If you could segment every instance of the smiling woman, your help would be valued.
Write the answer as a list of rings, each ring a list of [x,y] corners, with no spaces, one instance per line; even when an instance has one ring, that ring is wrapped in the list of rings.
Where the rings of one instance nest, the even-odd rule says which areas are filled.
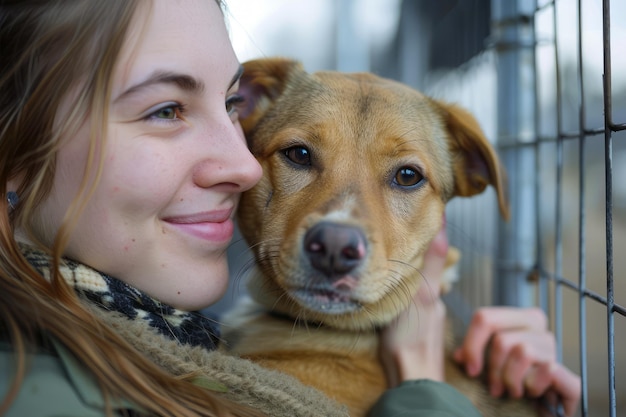
[[[80,415],[85,416],[121,415],[196,416],[310,415],[313,409],[328,415],[343,415],[343,410],[317,392],[289,378],[215,351],[220,335],[215,323],[195,312],[221,298],[228,279],[226,249],[233,235],[233,218],[241,193],[254,185],[261,175],[260,166],[248,151],[238,120],[238,84],[243,70],[232,49],[217,1],[156,2],[114,1],[51,2],[4,1],[0,3],[0,34],[2,70],[0,74],[0,102],[5,110],[0,117],[0,319],[0,414],[8,416]]]
[[[219,2],[211,0],[108,0],[56,1],[0,0],[0,206],[0,416],[273,416],[347,416],[346,409],[319,392],[286,375],[222,353],[218,324],[197,312],[221,298],[228,281],[226,250],[233,235],[233,220],[242,194],[255,186],[261,175],[260,165],[247,148],[239,121],[241,66],[231,46]],[[390,389],[372,416],[390,415],[398,403],[416,417],[424,414],[419,398],[431,398],[434,391],[446,395],[439,405],[451,416],[472,416],[472,406],[450,387],[433,381]],[[407,342],[393,338],[390,351],[404,352]],[[310,163],[311,154],[294,149],[294,158]],[[413,182],[411,167],[401,173],[400,182]],[[359,257],[364,248],[357,243],[348,257]],[[410,347],[408,358],[423,357]],[[355,234],[337,236],[353,240]]]
[[[110,117],[105,123],[107,147],[102,150],[102,170],[97,186],[84,206],[63,254],[81,261],[100,271],[123,279],[127,283],[172,306],[189,310],[200,309],[216,301],[224,292],[227,282],[225,251],[233,232],[232,216],[240,193],[254,185],[260,176],[260,168],[247,149],[231,103],[237,91],[241,68],[232,50],[220,13],[210,13],[216,5],[206,2],[187,6],[186,13],[174,13],[156,2],[146,26],[137,25],[129,32],[126,42],[128,47],[121,49],[118,64],[112,67]],[[60,186],[52,189],[51,197],[42,203],[40,223],[47,223],[46,234],[34,232],[43,243],[51,244],[70,202],[79,191],[83,177],[74,174],[82,171],[89,151],[92,122],[87,118],[78,131],[66,138],[67,142],[57,155],[56,182]],[[196,41],[211,38],[210,43]],[[56,118],[63,120],[66,116],[62,114]]]

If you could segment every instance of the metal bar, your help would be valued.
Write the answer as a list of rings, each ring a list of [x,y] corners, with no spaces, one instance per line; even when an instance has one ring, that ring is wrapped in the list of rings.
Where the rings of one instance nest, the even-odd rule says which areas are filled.
[[[585,129],[586,110],[585,103],[584,75],[583,56],[583,42],[582,35],[583,31],[582,14],[582,0],[578,0],[578,29],[577,33],[578,49],[578,63],[579,99],[580,103],[579,112],[579,225],[579,280],[578,284],[579,292],[579,352],[581,387],[581,409],[582,417],[588,416],[588,385],[587,362],[587,342],[586,344],[587,331],[586,314],[587,316],[586,302],[586,298],[580,289],[586,289],[587,285],[586,280],[586,252],[585,248],[586,240],[586,234],[585,185],[586,168],[585,165],[585,144],[586,140]]]
[[[607,299],[607,327],[608,349],[608,377],[609,417],[616,417],[615,369],[614,322],[613,310],[614,304],[613,265],[612,206],[612,134],[611,130],[612,122],[611,83],[611,54],[610,31],[610,0],[603,0],[603,87],[605,126],[605,175],[606,197],[606,245]]]
[[[606,306],[608,302],[607,298],[593,291],[586,288],[580,288],[578,284],[568,279],[551,274],[549,271],[541,271],[541,275],[542,273],[552,281],[557,282],[569,289],[579,292],[588,298],[592,299],[597,302]],[[614,303],[612,309],[614,313],[617,313],[625,317],[626,317],[626,307]],[[531,271],[531,274],[535,276],[537,275],[537,271]]]
[[[541,219],[540,215],[541,211],[541,181],[540,181],[542,169],[539,156],[540,154],[540,142],[536,141],[535,144],[535,152],[536,156],[535,161],[535,169],[538,174],[535,180],[535,212],[537,213],[535,226],[537,254],[536,255],[536,265],[544,265],[543,254],[544,253],[543,244],[541,237]],[[538,282],[539,287],[537,303],[549,318],[550,317],[551,305],[549,297],[549,282],[544,275],[540,274]],[[557,348],[559,351],[561,345],[560,340],[557,339]],[[543,269],[541,266],[539,270]]]
[[[612,98],[611,73],[610,28],[610,1],[604,0],[603,3],[603,37],[604,59],[605,84],[604,93],[604,109],[606,124],[606,129],[614,131],[626,130],[626,124],[615,124],[613,121]]]
[[[593,136],[601,136],[603,140],[605,129],[603,128],[596,129],[585,129],[584,131],[568,132],[561,132],[560,134],[553,136],[538,136],[536,140],[543,143],[551,143],[556,142],[559,140],[568,140],[579,139],[581,133],[588,137]],[[505,149],[513,147],[517,148],[522,147],[534,146],[534,142],[521,143],[517,144],[508,142],[501,145],[500,147]]]
[[[557,130],[556,179],[555,236],[555,273],[558,277],[562,275],[563,256],[563,247],[562,242],[563,234],[561,213],[562,215],[563,173],[563,138],[561,132],[563,131],[562,116],[561,79],[558,40],[557,15],[556,4],[554,4],[553,16],[554,38],[554,53],[556,77],[556,125]],[[561,286],[558,282],[554,282],[554,331],[557,344],[557,359],[562,362],[562,347],[563,343],[562,320],[562,291]]]
[[[498,143],[516,144],[525,143],[532,143],[536,140],[534,98],[536,80],[533,62],[535,51],[535,37],[533,13],[536,9],[536,0],[520,0],[503,2],[498,0],[492,0],[492,32],[493,46],[497,55],[498,133]],[[508,264],[515,264],[522,270],[531,268],[534,263],[533,259],[536,254],[536,242],[535,229],[527,227],[535,222],[534,182],[536,173],[534,149],[513,146],[500,154],[509,174],[509,189],[516,191],[510,197],[512,217],[510,222],[498,221],[499,242],[495,275],[500,279],[494,281],[494,303],[501,304],[523,306],[533,305],[533,289],[523,275],[506,269]]]
[[[535,177],[535,195],[534,197],[535,205],[534,209],[536,214],[535,222],[536,248],[536,264],[539,265],[539,270],[543,270],[544,260],[544,251],[542,238],[541,215],[541,205],[542,165],[540,159],[542,142],[536,140],[534,141],[535,163],[535,170],[537,174]],[[538,274],[538,287],[539,287],[537,303],[547,316],[551,317],[550,313],[551,305],[549,297],[549,282],[543,274]],[[536,53],[536,47],[533,56],[533,65],[536,79],[534,95],[535,125],[535,138],[539,133],[539,128],[541,116],[539,94],[540,90],[538,72]],[[557,340],[557,350],[560,350],[561,343]]]

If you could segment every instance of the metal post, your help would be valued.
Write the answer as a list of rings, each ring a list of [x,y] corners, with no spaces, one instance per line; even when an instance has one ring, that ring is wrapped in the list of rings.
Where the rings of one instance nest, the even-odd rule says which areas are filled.
[[[354,0],[340,0],[335,3],[336,14],[335,12],[337,37],[336,64],[336,70],[344,72],[350,72],[369,71],[370,67],[370,46],[368,40],[360,37],[357,32],[357,24],[354,11],[356,6]]]
[[[603,0],[603,92],[605,120],[604,124],[605,132],[605,176],[606,198],[606,252],[607,302],[608,372],[609,417],[616,417],[615,362],[615,325],[614,321],[615,295],[613,271],[613,238],[612,183],[613,179],[612,158],[612,131],[615,127],[612,120],[612,110],[611,63],[611,56],[610,25],[611,21],[610,8],[610,0]]]
[[[498,142],[500,153],[508,173],[512,219],[507,223],[500,221],[498,229],[499,249],[494,282],[494,303],[521,306],[534,305],[533,289],[526,277],[534,267],[537,247],[535,187],[536,175],[536,149],[532,145],[536,139],[536,90],[534,13],[536,9],[536,0],[492,0],[492,38],[495,46],[498,85]]]

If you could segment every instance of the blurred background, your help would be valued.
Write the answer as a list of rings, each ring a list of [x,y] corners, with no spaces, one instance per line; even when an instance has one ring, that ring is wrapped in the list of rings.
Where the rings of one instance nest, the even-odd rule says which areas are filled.
[[[508,224],[500,220],[492,191],[478,197],[454,200],[447,209],[449,241],[463,251],[460,282],[448,297],[450,313],[466,319],[476,306],[493,304],[538,305],[546,310],[558,339],[563,362],[583,377],[583,399],[579,416],[626,416],[626,325],[623,306],[626,301],[626,139],[623,126],[626,121],[626,2],[621,0],[278,0],[228,0],[227,18],[232,40],[240,60],[279,55],[301,60],[307,70],[369,71],[404,82],[434,97],[460,104],[471,110],[498,149],[507,167],[512,217]],[[211,310],[218,314],[245,290],[241,270],[250,257],[245,244],[238,240],[230,249],[233,279],[229,295]],[[461,335],[466,322],[459,319],[458,330]]]

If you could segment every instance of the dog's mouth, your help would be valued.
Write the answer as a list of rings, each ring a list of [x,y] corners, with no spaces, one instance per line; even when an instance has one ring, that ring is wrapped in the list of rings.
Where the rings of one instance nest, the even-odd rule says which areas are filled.
[[[324,288],[300,288],[295,289],[290,292],[293,298],[307,309],[326,314],[342,314],[352,312],[361,308],[361,304],[352,298],[348,292],[334,289]]]

